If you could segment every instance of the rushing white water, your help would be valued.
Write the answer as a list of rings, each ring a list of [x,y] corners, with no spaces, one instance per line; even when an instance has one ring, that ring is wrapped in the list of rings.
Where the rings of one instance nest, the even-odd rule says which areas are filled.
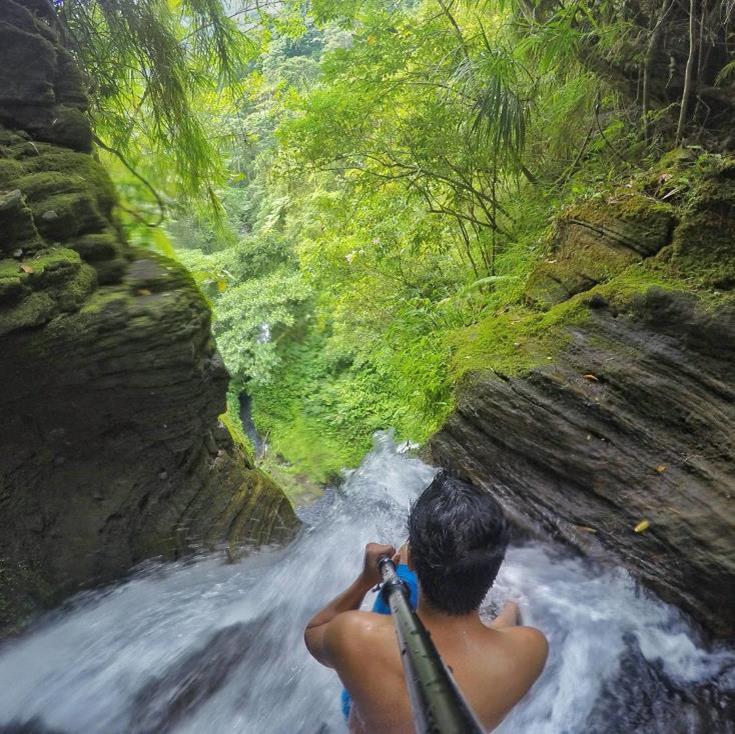
[[[64,732],[77,734],[160,733],[326,734],[346,731],[337,706],[340,687],[335,675],[309,658],[301,641],[305,621],[355,576],[366,541],[402,542],[408,504],[429,482],[434,471],[418,460],[397,452],[388,435],[377,436],[375,449],[341,487],[303,512],[305,529],[289,548],[263,551],[232,565],[213,555],[186,563],[149,565],[127,581],[107,590],[82,595],[0,650],[0,731]],[[551,655],[542,679],[497,731],[508,734],[732,733],[733,656],[725,651],[705,651],[676,611],[640,591],[625,571],[594,566],[553,545],[539,541],[510,549],[487,608],[510,596],[520,599],[525,622],[539,626],[549,637]]]

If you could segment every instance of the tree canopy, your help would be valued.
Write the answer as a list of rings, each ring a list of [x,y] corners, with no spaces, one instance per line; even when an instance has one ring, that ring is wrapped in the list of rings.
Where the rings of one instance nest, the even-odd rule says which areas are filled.
[[[294,0],[258,5],[210,0],[62,0],[57,12],[88,75],[100,145],[111,154],[130,209],[155,212],[154,188],[168,210],[167,224],[144,238],[178,257],[190,268],[213,305],[217,342],[233,377],[233,393],[245,389],[253,396],[256,421],[275,449],[300,470],[322,479],[360,457],[373,430],[390,426],[419,441],[435,428],[451,407],[451,386],[464,369],[457,363],[467,328],[512,306],[526,319],[521,290],[529,271],[545,256],[553,214],[570,201],[596,197],[601,186],[623,181],[677,144],[715,155],[730,148],[733,93],[733,10],[727,2],[660,0],[656,2],[505,0]],[[508,339],[498,326],[493,339]]]

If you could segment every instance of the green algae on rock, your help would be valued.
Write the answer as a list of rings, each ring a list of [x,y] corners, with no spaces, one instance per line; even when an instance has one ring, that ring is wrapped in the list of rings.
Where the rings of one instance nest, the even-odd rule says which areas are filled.
[[[649,194],[629,194],[640,221],[627,221],[627,240],[648,244],[633,256],[604,258],[604,250],[612,247],[608,233],[585,227],[582,241],[564,225],[555,245],[560,263],[542,263],[529,280],[524,305],[511,306],[456,335],[454,374],[460,376],[455,409],[427,446],[432,459],[496,490],[520,524],[543,528],[598,557],[612,557],[666,599],[690,613],[716,636],[735,637],[735,503],[735,459],[731,448],[735,425],[735,279],[731,276],[735,254],[735,192],[732,160],[714,156],[701,160],[679,155],[659,164],[662,168],[636,182]],[[564,213],[596,225],[620,221],[620,197],[601,197]],[[600,256],[599,277],[564,279],[559,264],[566,273],[589,273],[591,249]],[[662,207],[644,202],[655,193],[675,203]],[[643,518],[650,523],[645,533],[634,531]],[[548,286],[553,271],[557,286]]]
[[[235,444],[217,417],[224,412],[228,377],[211,337],[209,307],[187,272],[171,260],[127,245],[114,218],[115,190],[104,168],[90,155],[92,140],[80,75],[67,51],[62,47],[44,5],[0,0],[0,299],[0,406],[3,416],[0,433],[0,634],[16,627],[28,614],[55,603],[75,590],[114,579],[144,559],[224,545],[229,551],[288,539],[298,524],[288,499]]]

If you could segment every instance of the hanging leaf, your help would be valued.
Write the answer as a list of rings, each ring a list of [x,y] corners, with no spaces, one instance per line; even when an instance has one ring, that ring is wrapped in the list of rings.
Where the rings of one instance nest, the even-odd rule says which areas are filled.
[[[666,465],[661,464],[655,467],[655,471],[660,474],[664,473],[667,469]]]
[[[650,522],[645,519],[639,522],[634,528],[634,532],[639,533],[643,532],[650,527]]]

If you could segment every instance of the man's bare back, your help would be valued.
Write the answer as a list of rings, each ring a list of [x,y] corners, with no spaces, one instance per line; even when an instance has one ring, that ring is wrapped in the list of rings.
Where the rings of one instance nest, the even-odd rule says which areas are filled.
[[[544,635],[534,628],[515,626],[517,607],[511,602],[489,627],[477,614],[460,617],[438,615],[419,607],[418,614],[431,636],[445,664],[450,668],[461,691],[487,731],[492,731],[529,689],[543,670],[548,650]],[[328,634],[334,668],[352,697],[353,703],[349,721],[350,730],[356,734],[411,734],[415,731],[394,626],[390,617],[361,611],[350,611],[336,617]]]
[[[548,652],[547,640],[539,630],[518,625],[518,607],[512,602],[506,605],[496,619],[486,625],[479,616],[479,608],[495,578],[505,553],[510,532],[501,507],[488,492],[440,471],[412,507],[408,518],[409,544],[398,555],[392,546],[369,543],[365,550],[362,571],[352,584],[310,619],[305,631],[305,643],[315,659],[336,671],[350,695],[349,724],[352,734],[409,734],[415,730],[397,638],[391,617],[359,609],[368,591],[381,580],[376,562],[382,555],[394,556],[394,563],[404,563],[414,584],[418,581],[418,617],[429,632],[444,663],[451,670],[458,687],[486,731],[492,731],[527,692],[543,670]]]

